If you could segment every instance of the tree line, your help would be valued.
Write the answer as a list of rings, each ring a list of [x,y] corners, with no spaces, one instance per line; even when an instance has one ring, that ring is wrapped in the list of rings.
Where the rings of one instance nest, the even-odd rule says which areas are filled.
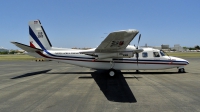
[[[10,51],[0,51],[0,55],[9,54],[13,54],[18,53],[18,51],[12,50],[13,51],[8,52]]]
[[[193,47],[183,47],[184,49],[195,50],[200,50],[200,46],[198,45],[197,45]]]

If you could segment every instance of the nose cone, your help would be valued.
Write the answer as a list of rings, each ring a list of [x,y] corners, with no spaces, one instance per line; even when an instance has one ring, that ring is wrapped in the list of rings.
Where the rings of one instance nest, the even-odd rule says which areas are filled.
[[[186,65],[190,64],[189,63],[189,61],[182,59],[185,61]]]
[[[189,64],[189,61],[186,60],[181,58],[175,57],[169,57],[174,61],[172,62],[176,62],[180,64],[187,65]]]
[[[186,63],[187,61],[187,64],[190,64],[189,61],[185,60]]]
[[[185,60],[187,63],[188,65],[189,63],[189,61]]]

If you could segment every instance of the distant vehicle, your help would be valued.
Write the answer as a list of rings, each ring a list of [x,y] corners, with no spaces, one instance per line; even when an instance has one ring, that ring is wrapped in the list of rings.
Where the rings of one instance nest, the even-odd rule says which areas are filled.
[[[99,69],[108,70],[110,76],[114,76],[116,74],[116,70],[154,70],[161,69],[178,68],[178,72],[185,72],[184,66],[189,64],[189,61],[179,58],[170,56],[166,56],[163,51],[151,48],[139,48],[128,44],[136,37],[139,32],[140,31],[132,29],[127,30],[123,30],[112,32],[105,38],[97,48],[90,49],[86,50],[82,50],[63,48],[58,48],[52,47],[51,43],[48,38],[39,20],[29,22],[30,46],[26,45],[16,42],[11,42],[20,48],[28,52],[29,55],[39,58],[44,58],[55,61],[68,63],[71,64],[95,69]],[[142,35],[140,33],[139,37],[138,44]]]

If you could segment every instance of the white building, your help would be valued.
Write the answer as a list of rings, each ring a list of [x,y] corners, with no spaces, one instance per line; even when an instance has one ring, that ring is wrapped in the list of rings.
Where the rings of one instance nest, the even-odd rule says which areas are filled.
[[[169,45],[166,45],[162,44],[161,47],[161,49],[169,49]]]
[[[182,48],[179,44],[175,44],[174,47],[171,48],[171,49],[179,52],[183,52],[184,51],[183,46]]]
[[[155,46],[152,48],[161,50],[162,49],[161,46]]]

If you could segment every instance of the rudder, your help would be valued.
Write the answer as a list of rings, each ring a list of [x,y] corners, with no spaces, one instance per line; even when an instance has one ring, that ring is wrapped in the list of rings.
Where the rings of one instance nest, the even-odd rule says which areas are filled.
[[[30,21],[29,24],[29,28],[30,42],[30,46],[36,48],[42,49],[45,50],[51,49],[52,46],[49,40],[47,35],[46,34],[46,33],[42,26],[40,21],[38,20],[33,20],[35,21]]]

